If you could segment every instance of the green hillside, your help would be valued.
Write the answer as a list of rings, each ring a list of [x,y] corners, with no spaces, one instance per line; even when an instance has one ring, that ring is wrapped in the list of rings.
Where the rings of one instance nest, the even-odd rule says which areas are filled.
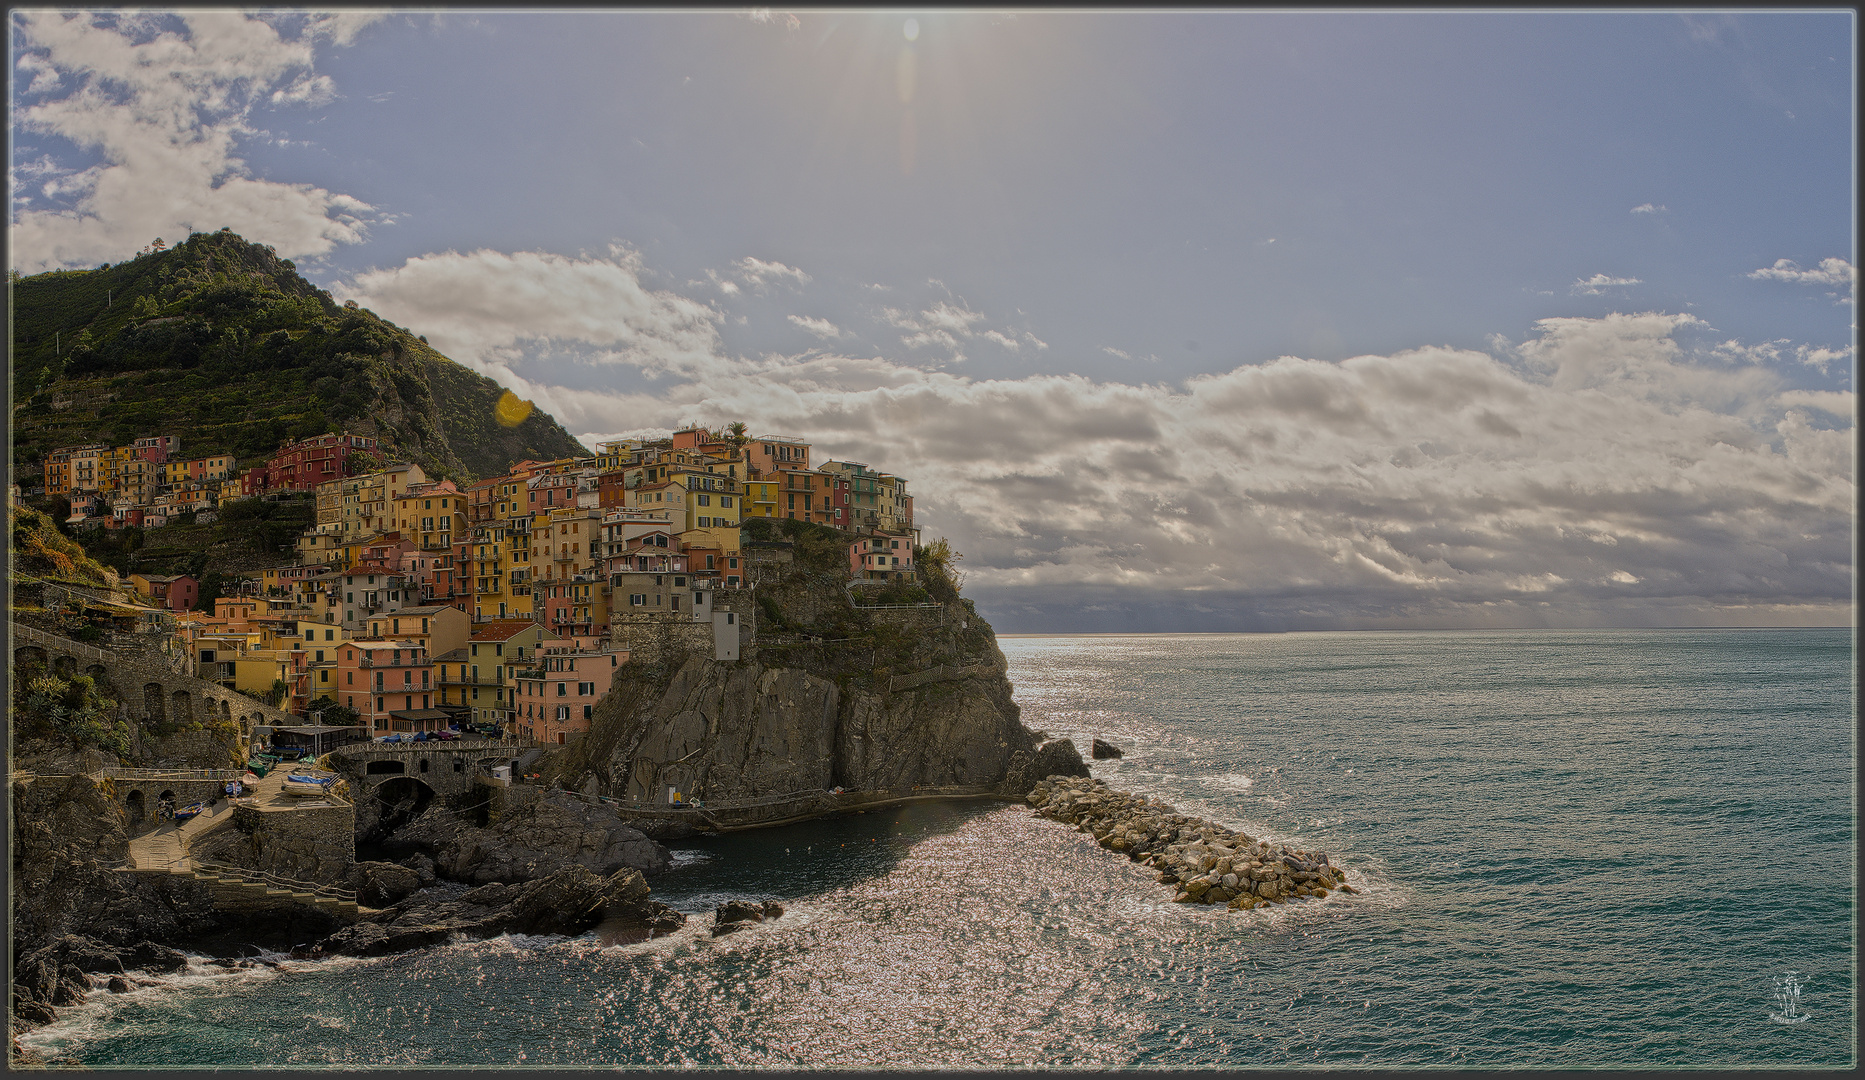
[[[378,437],[389,461],[416,461],[431,475],[467,481],[501,473],[516,461],[590,454],[551,417],[536,410],[510,428],[499,423],[495,407],[505,392],[497,383],[447,359],[413,334],[362,309],[338,304],[270,250],[224,231],[194,235],[173,248],[87,271],[57,271],[16,279],[11,286],[13,333],[9,355],[14,391],[13,429],[15,474],[34,468],[53,447],[91,442],[121,445],[141,436],[177,434],[187,457],[232,452],[242,468],[263,461],[285,440],[342,430]]]

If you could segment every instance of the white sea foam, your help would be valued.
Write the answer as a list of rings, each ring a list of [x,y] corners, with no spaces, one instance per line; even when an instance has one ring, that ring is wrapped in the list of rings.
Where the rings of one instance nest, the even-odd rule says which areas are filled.
[[[1255,778],[1239,773],[1217,775],[1205,781],[1206,786],[1240,793],[1249,791],[1255,784]]]
[[[716,860],[716,855],[708,851],[696,849],[674,849],[669,851],[672,861],[670,869],[676,870]]]

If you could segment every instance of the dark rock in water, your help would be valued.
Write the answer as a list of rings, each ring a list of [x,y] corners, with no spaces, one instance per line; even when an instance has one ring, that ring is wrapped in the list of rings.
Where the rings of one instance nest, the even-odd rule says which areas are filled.
[[[125,967],[161,973],[167,973],[186,969],[187,957],[178,950],[149,941],[144,941],[120,954]]]
[[[488,884],[450,900],[416,894],[318,943],[329,953],[374,956],[442,943],[456,933],[483,939],[504,933],[576,935],[611,919],[623,927],[660,931],[674,930],[684,923],[684,915],[648,898],[650,891],[640,871],[624,868],[605,878],[580,865],[570,865],[537,880],[521,884]]]
[[[129,985],[121,976],[113,976],[108,980],[107,987],[110,992],[119,994],[128,992],[130,989]]]
[[[54,1005],[67,1005],[80,1003],[84,1000],[85,994],[92,986],[91,980],[73,965],[65,964],[60,968],[58,981],[54,988],[50,1001]]]
[[[1029,791],[1040,781],[1051,776],[1086,777],[1090,775],[1088,767],[1071,741],[1067,739],[1053,739],[1040,744],[1032,752],[1018,751],[1011,754],[1011,762],[1000,790],[1009,794],[1020,795]]]
[[[56,1011],[46,1004],[27,998],[16,997],[14,1004],[14,1014],[21,1019],[33,1025],[44,1025],[56,1021]]]
[[[325,957],[326,951],[321,944],[299,944],[292,947],[289,952],[290,957],[295,960],[319,960]]]
[[[764,917],[762,905],[734,900],[719,905],[715,915],[715,924],[739,922],[761,922]]]
[[[415,892],[422,886],[419,873],[415,870],[398,864],[385,862],[359,862],[354,865],[348,881],[349,887],[356,891],[359,904],[372,907],[386,907]]]
[[[784,912],[783,907],[774,901],[767,901],[761,904],[734,900],[721,904],[715,914],[715,923],[711,932],[714,937],[722,936],[762,921],[781,917]]]
[[[1120,758],[1124,756],[1124,752],[1119,748],[1096,737],[1091,744],[1091,755],[1093,759],[1101,759]]]
[[[341,955],[364,956],[380,956],[443,943],[451,936],[447,929],[427,927],[387,927],[374,923],[358,923],[335,933],[319,944],[328,952]]]

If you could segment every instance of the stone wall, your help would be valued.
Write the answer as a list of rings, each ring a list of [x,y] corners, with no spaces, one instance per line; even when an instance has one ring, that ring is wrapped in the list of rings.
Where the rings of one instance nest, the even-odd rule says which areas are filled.
[[[611,616],[611,645],[628,649],[631,662],[639,662],[652,666],[670,657],[674,662],[691,653],[701,653],[710,656],[713,648],[713,631],[710,623],[698,623],[683,614],[646,614],[616,613]]]
[[[248,806],[235,807],[230,823],[196,840],[191,853],[198,859],[259,870],[298,881],[320,884],[340,884],[346,881],[355,862],[353,808],[347,805],[267,811]]]

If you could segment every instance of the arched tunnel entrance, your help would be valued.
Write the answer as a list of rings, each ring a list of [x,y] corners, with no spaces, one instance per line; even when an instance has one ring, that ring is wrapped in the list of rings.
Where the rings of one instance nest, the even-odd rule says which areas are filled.
[[[435,790],[420,780],[406,775],[394,777],[381,783],[375,790],[374,796],[378,807],[378,829],[384,833],[391,832],[417,817],[426,810],[436,797]]]

